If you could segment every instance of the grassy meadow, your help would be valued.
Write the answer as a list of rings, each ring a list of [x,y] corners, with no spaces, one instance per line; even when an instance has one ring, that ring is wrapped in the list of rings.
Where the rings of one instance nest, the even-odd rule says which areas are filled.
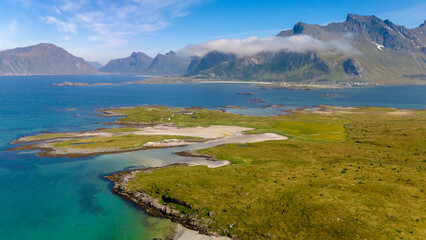
[[[180,108],[173,108],[154,106],[156,107],[144,107],[126,108],[114,110],[115,113],[126,115],[124,118],[118,119],[117,123],[133,123],[137,124],[142,123],[165,124],[168,123],[178,127],[190,127],[201,126],[206,127],[212,125],[219,125],[240,126],[253,128],[253,130],[247,131],[248,134],[265,133],[269,132],[278,134],[297,139],[342,141],[347,137],[343,126],[348,120],[327,114],[317,115],[302,113],[295,113],[286,115],[271,117],[247,116],[222,112],[218,110],[211,110],[197,109],[191,110]]]
[[[177,115],[178,109],[162,109],[148,117],[143,113],[149,109],[126,109],[128,116],[120,121],[142,121],[157,120],[173,111],[176,118],[170,120],[177,126],[221,124],[247,126],[255,128],[248,133],[273,132],[288,136],[290,140],[243,144],[230,144],[202,150],[201,153],[212,155],[219,159],[231,161],[230,165],[217,168],[176,166],[157,169],[148,173],[139,173],[128,185],[132,190],[145,192],[176,208],[205,222],[213,231],[239,239],[423,239],[426,234],[426,198],[425,191],[426,135],[424,111],[411,111],[395,114],[396,109],[376,108],[360,108],[342,109],[325,107],[325,111],[314,112],[300,111],[287,115],[272,117],[252,117],[221,113],[217,111],[195,110],[192,118]]]

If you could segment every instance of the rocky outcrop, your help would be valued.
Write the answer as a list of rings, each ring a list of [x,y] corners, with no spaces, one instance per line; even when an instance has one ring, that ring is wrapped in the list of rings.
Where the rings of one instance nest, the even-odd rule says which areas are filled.
[[[342,63],[345,74],[351,77],[356,78],[361,78],[365,76],[365,71],[357,60],[352,58],[348,58],[347,60]]]

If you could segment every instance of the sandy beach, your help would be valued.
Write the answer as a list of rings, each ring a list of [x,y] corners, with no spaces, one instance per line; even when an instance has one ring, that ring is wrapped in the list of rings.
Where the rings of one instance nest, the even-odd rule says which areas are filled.
[[[179,224],[178,223],[177,229],[177,233],[173,239],[174,240],[231,240],[231,238],[225,237],[210,236],[201,234],[196,231],[186,228]]]
[[[196,127],[180,128],[172,126],[161,125],[139,128],[129,132],[107,132],[100,130],[79,133],[75,132],[66,133],[67,137],[61,137],[35,144],[26,145],[10,150],[27,150],[36,149],[45,150],[40,155],[45,156],[58,157],[56,156],[83,157],[93,155],[111,153],[116,153],[159,148],[180,147],[195,144],[194,150],[212,147],[230,143],[249,143],[273,140],[286,140],[286,137],[272,133],[256,134],[244,134],[244,132],[252,129],[252,128],[233,126],[214,125],[207,127]],[[166,139],[161,141],[147,142],[137,147],[131,147],[124,149],[112,147],[84,148],[75,148],[71,146],[63,147],[58,147],[58,143],[70,140],[70,138],[75,139],[124,136],[122,135],[138,135],[153,136],[157,135],[166,136],[176,136],[201,138],[199,139]],[[29,143],[35,141],[30,137],[23,137],[14,141],[13,143]],[[206,161],[200,160],[197,162],[195,158],[189,165],[196,165],[200,164],[209,165]],[[225,163],[220,164],[216,163],[210,166],[215,167],[224,165]]]

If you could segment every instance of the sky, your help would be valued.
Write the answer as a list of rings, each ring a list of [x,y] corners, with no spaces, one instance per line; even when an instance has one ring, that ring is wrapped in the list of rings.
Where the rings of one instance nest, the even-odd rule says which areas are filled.
[[[61,47],[73,54],[89,61],[97,61],[105,65],[110,59],[126,57],[135,51],[141,51],[153,57],[158,53],[166,53],[171,50],[177,51],[185,48],[190,44],[194,45],[216,40],[250,39],[263,38],[276,35],[282,30],[291,29],[295,23],[302,21],[307,23],[325,25],[332,22],[341,22],[345,20],[348,13],[364,15],[375,15],[383,19],[388,19],[396,24],[415,29],[426,20],[426,2],[422,0],[388,0],[384,1],[368,0],[350,1],[324,0],[320,1],[308,0],[289,1],[285,0],[94,0],[0,0],[0,50],[33,45],[40,43],[52,43]]]

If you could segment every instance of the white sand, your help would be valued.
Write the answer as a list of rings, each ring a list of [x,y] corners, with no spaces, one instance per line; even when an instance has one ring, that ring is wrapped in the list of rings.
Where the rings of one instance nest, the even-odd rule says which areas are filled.
[[[270,140],[286,140],[286,137],[272,133],[254,134],[245,134],[242,132],[253,129],[248,127],[230,126],[214,125],[207,127],[198,127],[180,128],[169,126],[157,125],[159,126],[141,128],[137,131],[131,132],[127,132],[111,133],[98,131],[79,133],[71,133],[77,137],[109,137],[123,135],[172,135],[204,138],[205,142],[188,141],[177,139],[171,139],[155,142],[147,142],[139,148],[173,147],[192,145],[191,150],[195,150],[213,147],[230,143],[249,143],[260,142]],[[124,150],[113,148],[84,149],[68,147],[66,149],[54,146],[57,141],[47,142],[37,144],[37,146],[44,148],[50,148],[53,155],[82,154],[104,153],[113,152],[125,152]],[[194,158],[192,162],[186,162],[190,165],[206,165],[209,167],[217,167],[229,164],[230,163],[226,161],[211,163],[208,161]],[[130,151],[137,149],[129,149]]]
[[[236,126],[229,126],[214,125],[207,127],[196,127],[180,128],[168,126],[161,126],[147,127],[140,131],[134,132],[134,134],[141,135],[169,135],[186,136],[206,138],[221,138],[237,134],[251,129],[251,128],[242,127]]]
[[[196,231],[191,230],[186,228],[179,224],[178,226],[178,230],[176,235],[174,238],[174,240],[230,240],[230,238],[226,237],[221,237],[209,236],[200,234]]]

